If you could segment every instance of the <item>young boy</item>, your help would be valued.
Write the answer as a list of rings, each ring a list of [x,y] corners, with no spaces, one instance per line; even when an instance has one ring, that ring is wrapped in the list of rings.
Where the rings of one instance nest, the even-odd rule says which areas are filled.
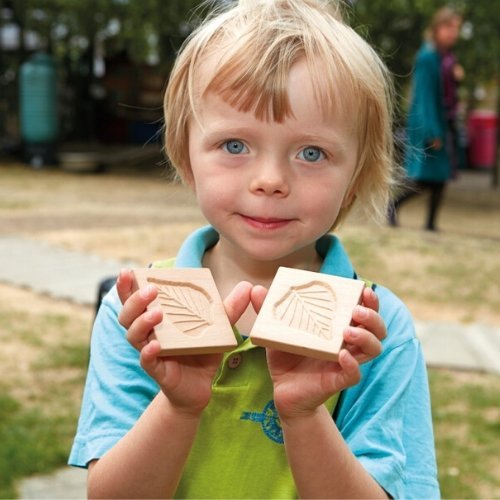
[[[338,364],[254,346],[247,337],[279,265],[353,278],[356,274],[338,239],[329,233],[357,202],[368,211],[384,214],[391,180],[392,137],[389,86],[384,65],[361,38],[344,25],[336,9],[319,0],[245,0],[205,22],[186,43],[171,74],[165,100],[167,153],[182,178],[193,191],[210,226],[198,230],[185,241],[174,261],[156,262],[155,266],[210,267],[238,339],[238,348],[225,355],[159,357],[159,343],[147,340],[150,330],[161,321],[161,310],[144,311],[157,294],[150,286],[131,293],[131,271],[121,271],[116,288],[105,298],[93,331],[91,359],[79,427],[69,463],[89,468],[89,497],[280,498],[303,497],[344,498],[409,497],[430,498],[439,496],[425,366],[409,313],[401,302],[384,287],[366,288],[353,316],[354,324],[343,332],[347,348],[341,351]]]

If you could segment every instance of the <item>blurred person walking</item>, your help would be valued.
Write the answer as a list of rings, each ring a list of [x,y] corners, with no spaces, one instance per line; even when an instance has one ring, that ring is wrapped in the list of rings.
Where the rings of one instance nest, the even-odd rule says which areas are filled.
[[[430,190],[426,227],[427,230],[435,231],[437,214],[442,202],[447,180],[455,175],[457,152],[457,134],[455,125],[458,101],[457,94],[457,86],[464,76],[463,69],[458,64],[452,49],[458,40],[462,21],[461,15],[451,7],[443,7],[435,13],[426,32],[425,40],[416,57],[412,79],[412,93],[407,128],[407,139],[404,163],[409,180],[402,193],[392,202],[388,212],[388,221],[391,226],[397,226],[397,211],[404,202],[416,195]]]

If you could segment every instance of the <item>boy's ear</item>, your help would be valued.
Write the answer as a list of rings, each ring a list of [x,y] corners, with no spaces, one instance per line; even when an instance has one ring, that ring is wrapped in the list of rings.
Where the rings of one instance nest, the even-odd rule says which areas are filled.
[[[186,185],[194,192],[196,192],[194,177],[193,176],[190,163],[188,162],[186,166],[181,170],[183,170],[182,179],[185,185]]]
[[[356,192],[355,185],[353,185],[344,197],[342,204],[342,208],[344,209],[352,206],[356,198]]]
[[[342,209],[347,209],[351,207],[354,203],[356,199],[359,188],[360,182],[360,172],[356,171],[354,174],[354,178],[352,178],[349,186],[342,203]]]
[[[196,192],[196,188],[195,184],[194,179],[191,173],[190,173],[185,177],[184,181],[187,186],[195,193]]]

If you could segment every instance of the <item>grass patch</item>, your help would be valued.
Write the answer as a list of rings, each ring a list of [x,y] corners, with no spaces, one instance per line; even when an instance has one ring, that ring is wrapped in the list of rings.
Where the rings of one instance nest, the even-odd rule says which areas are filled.
[[[0,387],[0,498],[16,498],[16,482],[29,475],[50,472],[66,463],[76,427],[80,406],[84,379],[88,362],[90,327],[93,311],[87,308],[53,300],[27,291],[0,285],[0,365],[2,369],[2,381]]]
[[[421,231],[407,231],[398,229],[363,227],[352,226],[341,229],[342,239],[359,275],[388,287],[410,305],[416,302],[433,306],[440,304],[456,311],[455,321],[482,321],[484,310],[494,311],[498,309],[497,301],[500,294],[500,284],[496,276],[500,276],[500,259],[492,257],[500,254],[500,241],[474,238],[465,239],[455,234],[430,235]]]
[[[0,441],[2,445],[0,449],[0,498],[12,498],[16,497],[15,481],[20,478],[32,474],[50,471],[66,462],[69,448],[74,430],[74,416],[46,416],[41,408],[34,408],[26,410],[23,405],[8,395],[4,390],[0,390]]]
[[[500,494],[500,478],[497,473],[500,468],[500,453],[498,446],[500,439],[500,409],[498,405],[500,398],[500,377],[491,375],[430,370],[430,384],[433,407],[433,419],[442,498],[498,498]]]
[[[33,368],[39,370],[50,369],[73,368],[85,370],[88,364],[89,350],[89,344],[63,344],[57,348],[57,349],[47,353],[40,359],[33,364]]]
[[[7,211],[16,210],[23,210],[31,208],[32,206],[29,201],[3,200],[1,201],[0,202],[0,211],[3,210]]]

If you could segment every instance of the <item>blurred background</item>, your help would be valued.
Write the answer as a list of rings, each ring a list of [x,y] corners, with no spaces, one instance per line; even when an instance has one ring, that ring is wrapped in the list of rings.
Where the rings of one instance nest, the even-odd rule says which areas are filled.
[[[85,498],[85,472],[65,468],[77,421],[87,367],[91,327],[103,284],[112,282],[121,266],[147,266],[152,260],[172,257],[186,235],[205,222],[190,191],[172,179],[162,152],[162,96],[177,49],[206,12],[195,0],[0,0],[0,374],[0,498]],[[360,276],[388,286],[404,300],[414,316],[429,368],[440,482],[444,498],[500,498],[500,279],[500,204],[498,142],[500,92],[500,0],[459,0],[450,2],[463,14],[460,40],[454,51],[466,74],[458,89],[459,173],[448,185],[437,232],[422,231],[423,197],[407,202],[396,228],[373,225],[355,214],[338,230]],[[432,14],[446,3],[440,0],[353,0],[345,7],[351,25],[379,51],[394,75],[398,94],[395,137],[403,136],[409,104],[412,64]]]
[[[205,11],[197,0],[2,0],[0,15],[0,150],[9,154],[19,154],[27,163],[69,163],[75,160],[62,152],[98,151],[101,144],[144,144],[160,140],[162,92],[177,50]],[[463,15],[461,38],[455,52],[467,75],[460,87],[459,130],[463,153],[461,164],[463,168],[490,168],[497,183],[493,145],[499,107],[498,91],[500,78],[499,2],[488,0],[459,0],[453,4]],[[397,127],[403,127],[407,109],[410,77],[415,55],[430,17],[444,3],[439,0],[352,0],[347,11],[353,26],[376,47],[394,74],[399,97]]]

